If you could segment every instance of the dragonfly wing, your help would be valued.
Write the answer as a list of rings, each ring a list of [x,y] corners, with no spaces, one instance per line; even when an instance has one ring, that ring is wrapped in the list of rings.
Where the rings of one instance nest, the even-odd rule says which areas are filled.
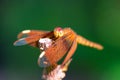
[[[39,35],[44,34],[50,31],[46,31],[36,30],[25,30],[21,32],[20,32],[17,37],[18,39],[27,37],[35,35]]]
[[[19,39],[20,40],[15,41],[14,45],[16,46],[20,46],[28,44],[32,46],[37,47],[38,43],[37,42],[40,38],[52,36],[53,34],[53,32],[47,32],[49,33],[38,34],[27,37]]]
[[[70,60],[74,53],[77,47],[77,43],[76,39],[75,39],[69,51],[68,52],[68,53],[63,62],[62,65],[63,66]]]
[[[71,32],[67,33],[61,37],[56,40],[54,44],[49,47],[51,48],[46,49],[45,54],[46,58],[49,60],[50,64],[52,64],[57,62],[66,54],[64,53],[68,53],[67,52],[71,47],[75,39],[75,35],[76,36],[73,32],[74,31],[69,31]]]

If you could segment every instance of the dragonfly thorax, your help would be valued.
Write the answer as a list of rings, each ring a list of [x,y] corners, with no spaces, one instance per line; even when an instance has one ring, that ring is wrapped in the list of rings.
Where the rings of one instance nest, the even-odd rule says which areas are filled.
[[[39,41],[39,46],[40,50],[44,51],[45,49],[49,48],[52,44],[52,39],[48,38],[41,38]]]

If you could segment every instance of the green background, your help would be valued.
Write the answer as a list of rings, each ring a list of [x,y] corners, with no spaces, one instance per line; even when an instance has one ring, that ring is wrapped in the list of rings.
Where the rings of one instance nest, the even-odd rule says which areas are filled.
[[[71,64],[67,73],[67,77],[63,80],[120,80],[120,1],[118,0],[1,0],[0,3],[0,10],[1,14],[0,15],[1,19],[0,28],[0,51],[1,49],[0,56],[0,80],[41,80],[42,70],[37,64],[37,60],[40,53],[38,49],[29,46],[25,46],[17,47],[13,46],[13,42],[17,40],[17,34],[23,30],[29,29],[48,30],[52,30],[57,26],[61,26],[62,28],[66,27],[70,27],[77,33],[85,37],[90,40],[97,42],[103,45],[104,46],[104,50],[103,51],[99,51],[95,49],[79,45],[78,46],[76,51],[73,57],[73,60]]]

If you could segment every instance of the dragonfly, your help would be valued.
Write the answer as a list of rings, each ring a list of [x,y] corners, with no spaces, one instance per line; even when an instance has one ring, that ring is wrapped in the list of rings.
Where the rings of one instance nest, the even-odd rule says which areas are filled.
[[[93,48],[95,48],[102,51],[103,47],[102,45],[95,42],[89,40],[85,38],[80,35],[78,35],[75,31],[68,27],[67,28],[55,27],[57,28],[53,28],[55,29],[51,31],[37,30],[25,30],[19,33],[17,37],[19,39],[13,43],[15,44],[13,45],[18,46],[27,45],[27,44],[31,46],[39,48],[42,52],[38,59],[38,64],[42,67],[46,67],[53,66],[57,65],[58,61],[60,61],[65,55],[64,61],[63,59],[62,66],[63,66],[69,61],[75,52],[77,47],[77,44],[79,44]],[[46,42],[45,44],[39,45],[41,44],[40,41],[42,41],[43,39],[43,43],[45,40]],[[47,42],[50,43],[48,44],[47,45]],[[49,45],[49,47],[47,46],[48,45]]]

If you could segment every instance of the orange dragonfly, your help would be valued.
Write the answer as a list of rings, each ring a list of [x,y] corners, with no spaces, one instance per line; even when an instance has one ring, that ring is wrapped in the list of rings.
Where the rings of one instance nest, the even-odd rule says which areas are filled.
[[[86,39],[86,38],[83,37],[79,35],[74,31],[70,28],[64,28],[62,29],[61,27],[57,27],[52,31],[48,31],[32,30],[25,30],[18,34],[18,40],[14,42],[15,47],[16,46],[20,46],[28,44],[31,46],[40,48],[39,42],[41,38],[42,39],[47,38],[49,41],[49,39],[53,41],[52,42],[51,45],[47,48],[43,48],[41,55],[40,55],[38,60],[38,64],[43,67],[49,67],[51,65],[57,65],[57,63],[62,57],[63,59],[63,55],[64,57],[66,53],[67,54],[63,62],[62,63],[63,66],[70,60],[75,51],[77,47],[77,43],[81,44],[82,45],[87,46],[98,49],[98,50],[102,50],[103,48],[103,46],[99,44]],[[46,46],[45,44],[44,46]],[[45,58],[42,58],[43,57]]]

